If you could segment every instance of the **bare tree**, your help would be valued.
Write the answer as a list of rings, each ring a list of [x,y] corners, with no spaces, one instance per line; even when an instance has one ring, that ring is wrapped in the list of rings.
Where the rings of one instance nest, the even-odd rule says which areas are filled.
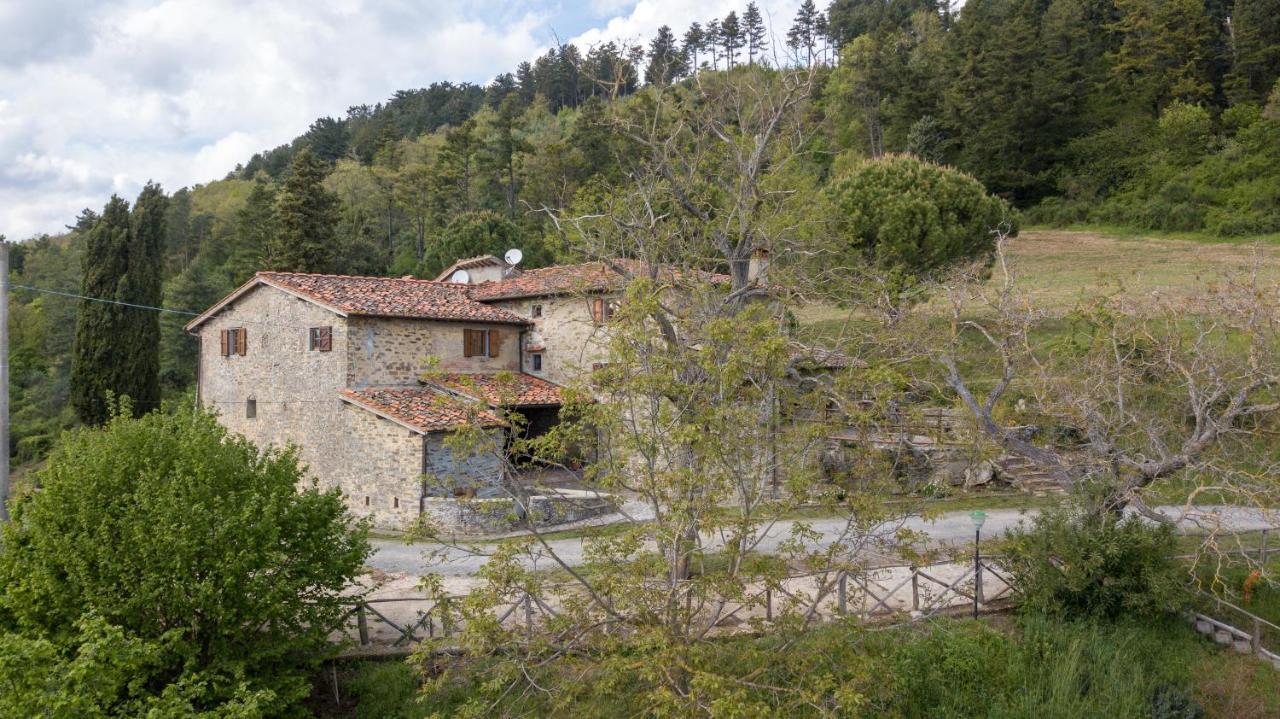
[[[1005,238],[1001,236],[996,285],[960,280],[943,288],[950,304],[950,343],[933,354],[945,371],[945,381],[972,414],[981,433],[1005,451],[1023,457],[1049,473],[1065,487],[1090,490],[1090,504],[1097,512],[1119,512],[1128,506],[1152,518],[1162,518],[1143,502],[1142,491],[1158,480],[1186,474],[1253,501],[1259,492],[1277,493],[1280,488],[1243,480],[1259,476],[1231,451],[1258,439],[1262,426],[1280,413],[1280,333],[1280,298],[1274,285],[1263,285],[1256,273],[1228,274],[1218,285],[1209,287],[1197,305],[1154,297],[1135,302],[1118,293],[1085,302],[1065,320],[1071,323],[1070,336],[1048,341],[1036,337],[1036,329],[1051,318],[1019,285],[1004,255]],[[986,349],[985,355],[997,371],[989,389],[981,393],[960,368],[964,344],[975,341]],[[1032,437],[1010,420],[1020,413],[1056,430],[1052,436]]]

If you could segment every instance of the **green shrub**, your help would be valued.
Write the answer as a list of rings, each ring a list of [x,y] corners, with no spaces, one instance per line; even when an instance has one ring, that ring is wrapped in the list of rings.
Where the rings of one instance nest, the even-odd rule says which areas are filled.
[[[992,258],[995,247],[995,231],[1002,226],[1015,235],[1017,231],[1017,216],[1006,201],[988,194],[980,182],[961,171],[926,162],[908,155],[892,155],[860,162],[833,180],[827,191],[835,215],[832,228],[836,264],[846,267],[861,267],[869,264],[886,272],[890,291],[904,292],[926,278],[955,264]]]
[[[100,429],[83,429],[65,434],[36,479],[40,489],[14,503],[13,521],[3,526],[0,560],[0,627],[13,633],[4,641],[8,650],[40,650],[47,659],[47,674],[58,677],[66,666],[113,683],[97,685],[92,711],[80,704],[74,716],[142,716],[152,707],[189,705],[238,717],[286,714],[310,693],[310,674],[334,650],[328,635],[346,613],[346,591],[370,551],[363,529],[353,523],[338,491],[322,492],[304,478],[294,451],[259,450],[243,438],[229,435],[211,415],[187,410],[131,419],[125,402],[119,413]],[[50,681],[47,691],[20,694],[23,716],[54,715],[62,695],[77,691],[73,678],[62,678],[65,688]],[[0,694],[21,668],[0,658]],[[187,716],[158,710],[152,716]],[[122,649],[95,650],[103,644]]]
[[[357,664],[344,684],[344,690],[357,702],[353,719],[414,719],[426,715],[426,710],[418,705],[419,686],[415,669],[409,663],[401,661],[369,661]]]
[[[1019,528],[1009,533],[1005,541],[1006,564],[1022,595],[1022,611],[1058,616],[1116,619],[1124,616],[1153,617],[1177,611],[1187,603],[1186,570],[1173,556],[1177,547],[1171,526],[1154,524],[1134,518],[1120,519],[1110,516],[1059,509],[1041,513],[1029,528]]]

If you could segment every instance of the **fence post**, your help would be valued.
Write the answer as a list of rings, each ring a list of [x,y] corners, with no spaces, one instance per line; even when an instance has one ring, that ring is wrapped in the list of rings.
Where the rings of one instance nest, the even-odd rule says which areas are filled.
[[[367,646],[370,642],[367,620],[366,605],[362,601],[357,608],[357,616],[358,634],[361,646]]]
[[[1262,532],[1261,547],[1259,553],[1259,562],[1261,566],[1265,567],[1267,561],[1268,547],[1269,529],[1263,529]]]
[[[919,580],[918,570],[915,566],[910,567],[911,574],[912,596],[912,612],[919,612]]]
[[[842,571],[838,581],[838,613],[843,616],[847,613],[847,573]]]
[[[766,588],[765,592],[766,606],[766,621],[772,622],[773,618],[772,603],[772,592],[771,588]]]
[[[1261,646],[1261,639],[1262,629],[1261,620],[1258,616],[1253,616],[1253,630],[1250,639],[1251,653],[1257,656],[1260,652]]]
[[[527,635],[532,636],[533,628],[532,600],[527,591],[524,594],[524,610]]]

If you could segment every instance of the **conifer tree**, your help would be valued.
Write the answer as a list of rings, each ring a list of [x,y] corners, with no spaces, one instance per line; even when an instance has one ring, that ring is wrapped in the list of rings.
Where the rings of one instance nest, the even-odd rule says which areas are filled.
[[[334,229],[338,220],[337,197],[323,186],[328,166],[305,146],[296,156],[281,191],[277,206],[278,230],[268,247],[267,264],[270,269],[285,271],[326,273],[334,271],[333,263],[336,253]]]
[[[652,85],[664,86],[681,77],[686,73],[685,60],[678,46],[676,38],[669,26],[663,25],[650,43],[649,56],[649,61],[645,71],[645,82]]]
[[[683,37],[683,49],[690,72],[696,72],[699,67],[698,58],[698,52],[702,49],[705,42],[705,36],[701,24],[695,21],[689,27]]]
[[[71,403],[82,422],[89,425],[99,425],[108,418],[107,393],[131,397],[136,415],[152,410],[159,405],[159,322],[156,312],[127,305],[158,307],[161,303],[161,269],[165,239],[166,198],[158,185],[147,183],[131,216],[127,202],[114,195],[86,237],[80,293],[90,299],[82,299],[77,317],[71,376]]]
[[[817,38],[817,20],[819,13],[813,0],[804,0],[787,35],[787,45],[798,55],[803,54],[807,66],[812,66]]]
[[[720,24],[720,40],[723,47],[726,61],[726,69],[732,69],[738,50],[742,48],[744,44],[743,32],[736,13],[732,10]]]
[[[748,56],[748,65],[754,65],[757,54],[763,59],[767,44],[767,37],[763,18],[755,2],[749,2],[745,10],[742,21],[742,33]]]
[[[704,25],[703,36],[703,49],[710,55],[711,61],[711,68],[718,71],[719,54],[722,32],[721,21],[717,18],[713,18]]]
[[[1227,79],[1228,90],[1233,102],[1250,102],[1260,104],[1265,102],[1269,91],[1280,75],[1280,0],[1236,0],[1230,20],[1234,42],[1233,50],[1234,62]]]
[[[247,280],[257,271],[263,269],[268,250],[277,232],[276,209],[277,194],[275,188],[262,178],[255,182],[243,208],[237,213],[235,230],[232,235],[230,253],[226,263],[227,271],[233,284],[239,284]]]

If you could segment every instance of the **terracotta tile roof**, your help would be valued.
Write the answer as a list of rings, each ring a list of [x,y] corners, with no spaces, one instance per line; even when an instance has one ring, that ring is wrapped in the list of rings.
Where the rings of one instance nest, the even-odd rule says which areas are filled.
[[[519,274],[500,281],[485,282],[472,286],[472,295],[475,299],[483,301],[557,295],[579,292],[595,292],[623,287],[627,279],[601,261],[572,265],[560,265],[523,271]],[[634,275],[646,273],[647,264],[637,260],[615,260],[620,267]],[[726,282],[730,279],[726,275],[700,271],[700,279],[712,282]],[[659,272],[674,272],[665,268]]]
[[[427,376],[423,382],[471,398],[481,400],[492,406],[517,407],[558,406],[562,404],[561,385],[524,373],[510,372],[489,373],[449,373]]]
[[[482,255],[469,258],[460,259],[444,270],[436,277],[436,281],[444,282],[448,280],[455,271],[462,269],[468,269],[485,266],[500,266],[504,268],[508,266],[505,261],[492,255]]]
[[[352,402],[422,432],[432,432],[445,431],[477,422],[481,427],[498,427],[504,424],[497,416],[477,405],[469,409],[458,406],[457,400],[450,400],[430,387],[388,387],[384,388],[344,389],[339,390],[340,395]]]
[[[518,324],[530,324],[529,320],[471,299],[468,286],[408,278],[392,278],[269,272],[258,272],[256,278],[267,284],[299,294],[345,314],[357,315]]]

